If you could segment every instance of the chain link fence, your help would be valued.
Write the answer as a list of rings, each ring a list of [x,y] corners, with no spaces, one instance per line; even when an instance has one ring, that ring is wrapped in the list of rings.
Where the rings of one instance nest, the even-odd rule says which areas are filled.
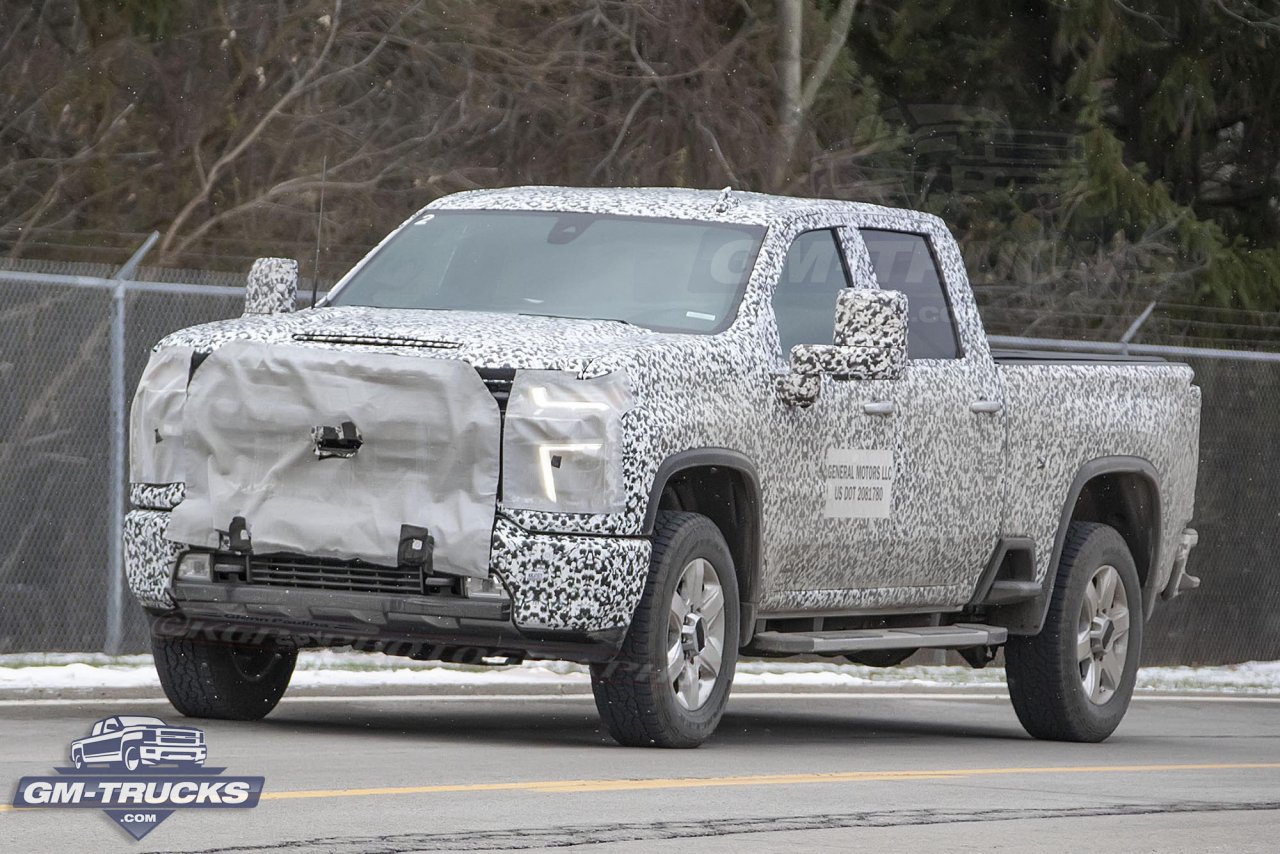
[[[141,268],[121,274],[107,266],[64,262],[10,262],[0,269],[0,564],[0,651],[141,651],[147,644],[142,612],[123,589],[115,532],[124,499],[125,462],[117,418],[126,410],[152,344],[168,332],[195,324],[239,315],[243,301],[242,278],[226,274]],[[1192,365],[1203,393],[1200,481],[1194,525],[1202,534],[1190,568],[1204,580],[1200,590],[1162,605],[1147,632],[1145,661],[1149,664],[1226,663],[1254,659],[1280,659],[1280,586],[1272,581],[1272,564],[1280,539],[1280,356],[1171,349],[1169,355]],[[1162,347],[1134,345],[1134,351],[1162,353]]]
[[[139,651],[147,644],[142,612],[124,591],[118,555],[118,519],[124,507],[127,470],[116,412],[126,413],[151,345],[170,331],[240,314],[244,288],[230,286],[236,277],[205,274],[202,284],[115,280],[110,269],[44,262],[0,271],[0,521],[0,652],[80,650]]]

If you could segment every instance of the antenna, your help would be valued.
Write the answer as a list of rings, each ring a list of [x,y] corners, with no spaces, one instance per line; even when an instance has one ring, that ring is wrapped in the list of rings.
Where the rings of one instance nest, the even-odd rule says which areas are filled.
[[[321,238],[324,210],[325,188],[327,177],[327,152],[322,160],[322,176],[317,220],[315,253],[313,267],[313,278],[311,300],[311,307],[315,308],[317,301],[319,264],[321,248]]]

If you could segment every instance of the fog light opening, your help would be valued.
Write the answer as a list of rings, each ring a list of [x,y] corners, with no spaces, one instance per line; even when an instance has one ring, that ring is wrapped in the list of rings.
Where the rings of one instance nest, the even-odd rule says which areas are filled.
[[[183,556],[179,562],[176,572],[176,580],[183,581],[211,582],[212,578],[212,558],[210,554],[199,552],[189,552]]]

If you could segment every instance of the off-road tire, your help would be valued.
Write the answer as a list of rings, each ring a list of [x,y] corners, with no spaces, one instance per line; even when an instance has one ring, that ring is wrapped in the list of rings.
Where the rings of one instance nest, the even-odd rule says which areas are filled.
[[[705,516],[688,512],[660,512],[655,525],[651,563],[643,594],[621,647],[609,662],[591,665],[592,686],[598,712],[610,735],[622,745],[679,748],[695,748],[712,735],[722,716],[730,691],[737,657],[739,633],[738,587],[732,557],[719,529]],[[667,679],[667,635],[672,596],[685,565],[700,557],[712,563],[720,582],[724,598],[725,633],[721,664],[713,689],[703,705],[691,711],[680,706]]]
[[[1038,635],[1011,637],[1005,648],[1006,670],[1011,701],[1021,723],[1029,734],[1039,739],[1078,742],[1101,742],[1113,733],[1121,721],[1131,700],[1142,650],[1143,622],[1142,592],[1134,561],[1124,539],[1112,527],[1092,522],[1072,522],[1067,533],[1044,626]],[[1095,704],[1085,692],[1076,653],[1077,621],[1086,587],[1097,568],[1108,565],[1117,570],[1127,598],[1130,621],[1128,644],[1122,676],[1114,693],[1106,703]]]
[[[275,707],[287,688],[296,662],[296,649],[281,645],[250,646],[216,642],[208,639],[164,635],[153,628],[151,640],[155,665],[165,694],[175,709],[187,717],[239,720],[260,720]]]

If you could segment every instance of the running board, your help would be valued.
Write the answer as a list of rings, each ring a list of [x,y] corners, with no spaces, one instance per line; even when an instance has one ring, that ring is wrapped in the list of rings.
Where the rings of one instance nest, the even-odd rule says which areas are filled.
[[[1007,628],[974,624],[957,624],[948,626],[809,632],[788,632],[768,631],[755,633],[751,646],[762,651],[794,654],[814,653],[818,654],[929,648],[954,649],[1001,645],[1008,639]]]

